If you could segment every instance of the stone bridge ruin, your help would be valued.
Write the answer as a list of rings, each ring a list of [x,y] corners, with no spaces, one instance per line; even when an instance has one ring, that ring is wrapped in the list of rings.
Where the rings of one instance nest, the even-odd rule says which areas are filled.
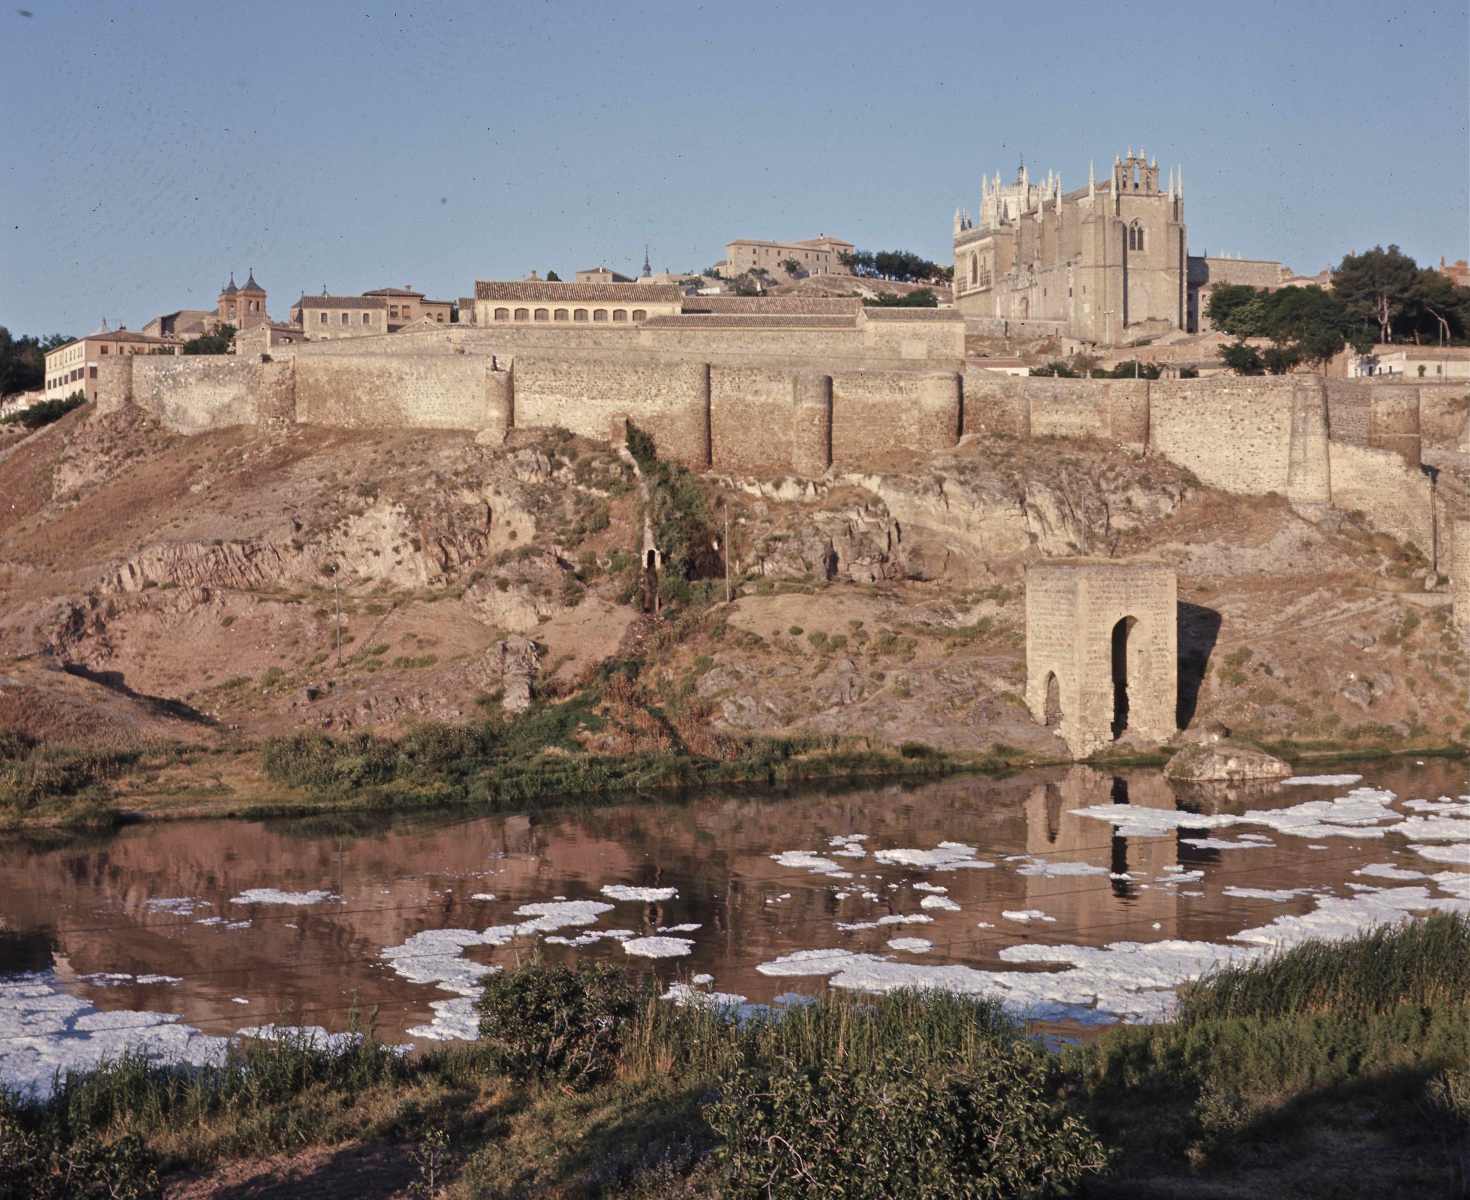
[[[1073,758],[1082,760],[1122,738],[1164,742],[1175,734],[1178,687],[1177,581],[1174,569],[1158,564],[1102,561],[1054,560],[1030,565],[1026,571],[1026,702],[1035,719],[1060,734]]]

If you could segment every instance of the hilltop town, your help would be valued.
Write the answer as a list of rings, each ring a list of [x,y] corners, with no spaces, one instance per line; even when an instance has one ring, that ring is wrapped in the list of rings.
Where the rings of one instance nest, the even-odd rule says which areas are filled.
[[[1349,335],[1276,374],[1231,367],[1222,346],[1283,356],[1282,339],[1242,335],[1237,302],[1330,294],[1331,274],[1301,278],[1279,263],[1187,252],[1183,173],[1132,151],[1070,191],[1056,174],[983,179],[978,220],[955,213],[953,264],[867,252],[828,234],[804,241],[735,240],[707,273],[624,276],[601,265],[562,279],[480,280],[460,299],[433,299],[409,285],[297,296],[278,322],[254,270],[222,288],[212,309],[180,309],[52,347],[41,392],[12,403],[85,407],[31,433],[6,427],[0,653],[8,657],[7,718],[33,735],[256,739],[303,730],[391,732],[579,694],[608,662],[639,659],[644,698],[678,696],[678,736],[811,733],[1042,760],[1171,743],[1212,722],[1267,740],[1349,744],[1462,742],[1463,630],[1470,622],[1466,409],[1470,349]],[[1079,715],[1091,687],[1111,698],[1114,683],[1041,666],[1027,565],[1080,558],[1167,565],[1168,658],[1153,719],[1136,693],[1133,726]]]

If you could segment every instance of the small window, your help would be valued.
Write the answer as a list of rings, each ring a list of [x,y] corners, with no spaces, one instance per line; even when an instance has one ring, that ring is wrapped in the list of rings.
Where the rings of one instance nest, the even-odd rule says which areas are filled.
[[[503,321],[510,319],[510,309],[502,307],[497,307],[494,311],[494,320]]]
[[[364,326],[368,326],[372,324],[371,313],[365,310],[362,314],[361,322]]]
[[[567,321],[569,318],[569,310],[562,308],[554,309],[553,318],[556,321]]]
[[[319,316],[319,323],[325,326],[328,322],[329,318],[328,312],[322,311]]]
[[[340,315],[340,321],[343,326],[348,325],[350,318],[348,312],[342,312]]]
[[[528,309],[524,308],[517,308],[515,311],[515,320],[520,321],[526,321],[530,319],[530,313]]]
[[[389,309],[389,315],[391,319],[397,319],[399,316],[399,307],[393,304]]]
[[[89,374],[91,379],[95,380],[97,377],[97,367],[94,365],[89,368]]]
[[[109,352],[109,347],[105,344],[100,347],[100,351],[101,355],[107,355]]]
[[[573,315],[573,320],[576,321],[584,322],[588,320],[588,310],[579,308],[574,310]]]
[[[627,310],[619,309],[615,309],[612,313],[612,320],[615,322],[626,322],[628,318]]]
[[[537,308],[534,312],[534,320],[539,321],[545,321],[550,319],[549,309],[543,308]]]
[[[593,311],[592,318],[594,322],[606,322],[608,318],[607,310],[599,309]]]
[[[646,310],[636,309],[632,311],[632,320],[635,322],[640,322],[646,319],[647,315]]]

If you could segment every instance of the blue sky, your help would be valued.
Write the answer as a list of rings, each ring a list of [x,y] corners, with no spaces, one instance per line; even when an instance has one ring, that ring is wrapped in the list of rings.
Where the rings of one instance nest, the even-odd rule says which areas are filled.
[[[560,3],[384,5],[314,0],[289,4],[95,3],[12,0],[0,15],[0,102],[7,142],[0,179],[0,322],[19,332],[86,332],[104,317],[136,327],[161,310],[210,306],[228,272],[254,269],[278,318],[302,290],[351,292],[409,282],[438,299],[469,294],[474,280],[604,263],[631,272],[649,243],[655,269],[706,267],[734,236],[798,238],[833,232],[867,248],[907,248],[946,262],[954,207],[977,208],[980,174],[1056,168],[1070,187],[1132,144],[1184,169],[1190,249],[1279,258],[1308,273],[1354,249],[1395,240],[1423,263],[1470,253],[1469,18],[1464,0],[1402,7],[1358,0],[1201,3],[825,3]]]

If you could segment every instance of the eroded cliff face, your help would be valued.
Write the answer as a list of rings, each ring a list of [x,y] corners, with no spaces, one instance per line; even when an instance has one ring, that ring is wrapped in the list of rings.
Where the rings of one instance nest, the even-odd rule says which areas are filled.
[[[1184,717],[1212,714],[1238,729],[1321,738],[1459,736],[1466,683],[1462,644],[1449,628],[1443,591],[1424,591],[1427,563],[1342,512],[1306,521],[1278,497],[1239,498],[1205,488],[1179,467],[1098,442],[967,439],[952,451],[879,473],[829,473],[823,480],[711,476],[700,479],[712,548],[700,558],[718,598],[727,555],[737,598],[671,624],[640,610],[641,503],[629,463],[608,449],[555,431],[523,432],[494,447],[457,432],[231,429],[184,439],[130,412],[96,416],[85,410],[4,449],[0,473],[0,677],[0,718],[43,732],[51,710],[59,736],[78,737],[78,687],[107,691],[107,737],[126,729],[129,702],[148,738],[183,713],[173,737],[256,736],[305,728],[398,730],[419,719],[464,720],[535,697],[566,695],[608,658],[637,655],[648,685],[710,726],[734,732],[819,731],[985,752],[998,742],[1047,755],[1061,746],[1024,711],[1024,563],[1054,556],[1146,556],[1174,564],[1198,634],[1181,640],[1204,678]],[[47,705],[65,670],[66,702]]]

